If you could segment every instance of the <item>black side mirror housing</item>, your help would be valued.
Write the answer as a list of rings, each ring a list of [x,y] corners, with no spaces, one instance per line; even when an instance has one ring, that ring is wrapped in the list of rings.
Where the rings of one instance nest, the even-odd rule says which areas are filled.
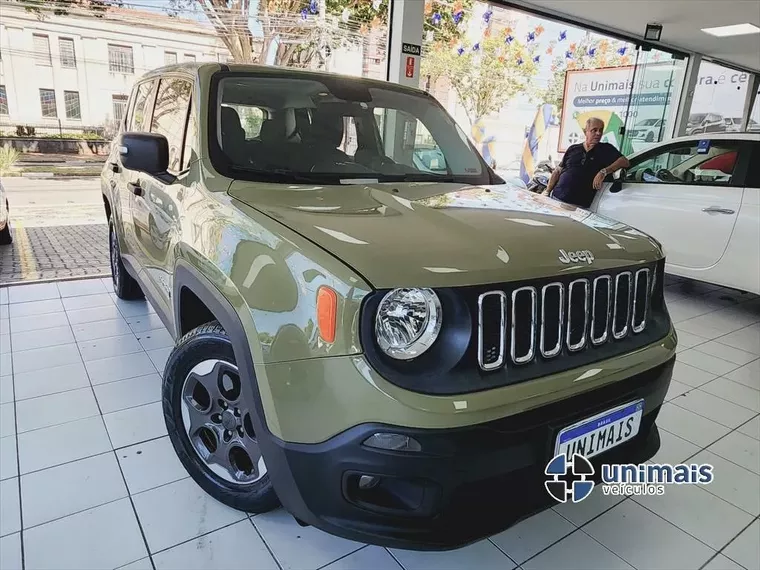
[[[169,164],[169,145],[165,136],[153,133],[133,132],[125,132],[120,137],[118,144],[118,150],[123,167],[126,169],[144,173],[169,183],[175,178],[167,172]]]
[[[625,178],[625,171],[621,171],[620,176],[614,179],[609,189],[610,193],[616,193],[621,191],[623,186],[623,182]]]

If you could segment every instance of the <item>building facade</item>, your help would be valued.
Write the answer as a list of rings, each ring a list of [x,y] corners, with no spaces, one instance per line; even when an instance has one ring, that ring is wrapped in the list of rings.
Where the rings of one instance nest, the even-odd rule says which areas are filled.
[[[123,115],[133,83],[146,71],[167,64],[185,61],[227,61],[228,51],[207,26],[192,20],[172,18],[163,14],[125,9],[112,9],[99,18],[87,13],[71,13],[63,16],[47,15],[42,19],[18,6],[2,2],[0,22],[0,132],[11,134],[19,127],[33,127],[36,134],[110,129]]]

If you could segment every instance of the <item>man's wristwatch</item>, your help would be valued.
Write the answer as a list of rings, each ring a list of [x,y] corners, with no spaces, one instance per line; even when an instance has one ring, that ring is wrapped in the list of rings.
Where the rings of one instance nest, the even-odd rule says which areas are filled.
[[[604,176],[608,175],[606,174],[608,173],[606,168],[603,168],[598,172]]]

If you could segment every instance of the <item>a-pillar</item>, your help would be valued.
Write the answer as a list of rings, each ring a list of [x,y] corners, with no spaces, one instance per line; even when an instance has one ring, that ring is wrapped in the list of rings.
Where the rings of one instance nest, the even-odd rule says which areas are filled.
[[[418,89],[420,81],[420,71],[424,18],[424,0],[390,0],[389,9],[389,18],[390,26],[388,36],[387,81]],[[383,135],[385,154],[396,162],[411,165],[416,135],[417,120],[410,115],[394,110],[386,110],[384,114]]]

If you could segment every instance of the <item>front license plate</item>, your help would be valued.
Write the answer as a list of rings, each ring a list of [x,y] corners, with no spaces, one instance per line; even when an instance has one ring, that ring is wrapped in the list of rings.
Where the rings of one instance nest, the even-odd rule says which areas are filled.
[[[644,400],[642,399],[604,412],[576,423],[561,430],[558,435],[555,444],[555,457],[564,453],[569,459],[577,452],[585,457],[590,458],[619,445],[631,439],[637,435],[643,414]]]

